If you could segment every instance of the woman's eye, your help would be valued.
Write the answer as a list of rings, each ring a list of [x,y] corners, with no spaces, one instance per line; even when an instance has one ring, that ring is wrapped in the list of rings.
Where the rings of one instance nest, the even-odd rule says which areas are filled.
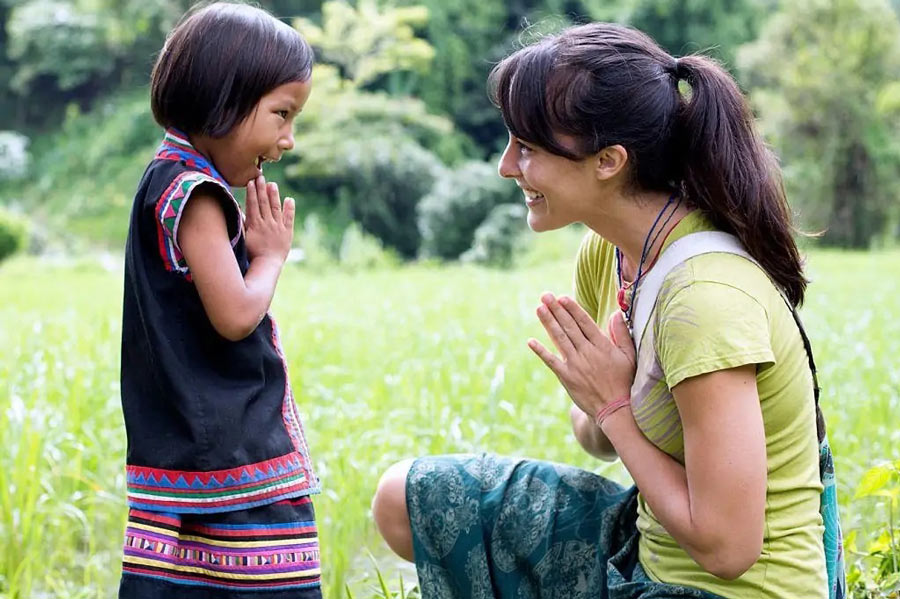
[[[276,112],[276,113],[284,119],[286,119],[289,113],[287,110],[280,110]]]
[[[518,144],[519,148],[519,153],[522,155],[526,155],[532,152],[534,150],[533,149],[519,142]]]

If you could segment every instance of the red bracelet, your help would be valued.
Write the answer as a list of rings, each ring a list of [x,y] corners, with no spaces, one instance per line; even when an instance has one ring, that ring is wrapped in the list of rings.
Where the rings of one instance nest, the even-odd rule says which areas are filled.
[[[606,418],[614,412],[626,406],[629,406],[631,400],[630,395],[621,397],[607,404],[599,410],[595,418],[595,423],[597,427],[601,427]]]

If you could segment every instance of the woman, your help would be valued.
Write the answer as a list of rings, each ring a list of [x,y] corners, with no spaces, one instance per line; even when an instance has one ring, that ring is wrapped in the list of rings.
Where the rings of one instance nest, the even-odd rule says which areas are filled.
[[[520,50],[500,63],[491,74],[493,93],[511,135],[498,170],[523,188],[531,229],[541,232],[583,221],[591,230],[579,252],[576,269],[576,300],[545,294],[536,313],[560,354],[559,358],[532,338],[528,345],[558,377],[573,400],[571,415],[574,435],[587,452],[600,458],[621,458],[637,487],[629,491],[593,474],[557,464],[483,456],[432,457],[395,465],[382,478],[372,506],[376,524],[393,551],[415,562],[425,597],[705,597],[828,598],[820,501],[821,485],[813,384],[802,337],[791,310],[802,302],[806,284],[776,163],[752,128],[752,117],[734,80],[715,63],[698,55],[674,59],[642,33],[614,24],[576,26]],[[754,260],[719,252],[691,258],[668,273],[636,357],[631,334],[633,292],[669,244],[694,232],[718,230],[734,234]],[[606,334],[595,323],[608,323]]]

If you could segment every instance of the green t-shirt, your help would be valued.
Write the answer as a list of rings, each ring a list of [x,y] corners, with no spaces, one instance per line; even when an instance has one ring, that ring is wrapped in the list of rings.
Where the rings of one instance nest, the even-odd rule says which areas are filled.
[[[673,269],[665,279],[642,341],[631,403],[637,424],[651,442],[683,464],[684,460],[683,433],[671,388],[688,377],[749,364],[757,364],[757,383],[766,437],[767,486],[763,551],[757,563],[735,581],[722,580],[702,570],[665,530],[640,496],[637,525],[640,533],[639,555],[641,564],[653,579],[703,589],[727,598],[821,599],[828,598],[823,541],[823,524],[819,511],[821,490],[811,376],[801,337],[790,311],[766,274],[756,265],[740,256],[717,253],[698,256]],[[614,247],[592,232],[583,241],[577,260],[575,280],[577,300],[603,327],[615,307],[616,285]],[[693,232],[715,229],[699,210],[692,212],[676,226],[663,247]]]

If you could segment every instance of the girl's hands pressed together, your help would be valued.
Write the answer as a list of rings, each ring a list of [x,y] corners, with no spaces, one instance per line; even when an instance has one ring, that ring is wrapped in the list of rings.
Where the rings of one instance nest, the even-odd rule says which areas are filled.
[[[609,335],[603,332],[582,307],[570,297],[562,296],[557,299],[549,292],[541,297],[542,305],[537,308],[538,317],[560,354],[556,356],[535,339],[530,339],[527,344],[555,374],[575,404],[593,420],[604,407],[615,400],[629,396],[635,373],[635,349],[621,313],[617,311],[609,320]]]
[[[261,258],[271,258],[277,260],[280,264],[284,263],[291,248],[294,227],[295,205],[293,198],[286,198],[282,207],[277,183],[266,183],[265,178],[261,176],[248,182],[246,190],[246,206],[245,237],[247,250],[251,261]]]

